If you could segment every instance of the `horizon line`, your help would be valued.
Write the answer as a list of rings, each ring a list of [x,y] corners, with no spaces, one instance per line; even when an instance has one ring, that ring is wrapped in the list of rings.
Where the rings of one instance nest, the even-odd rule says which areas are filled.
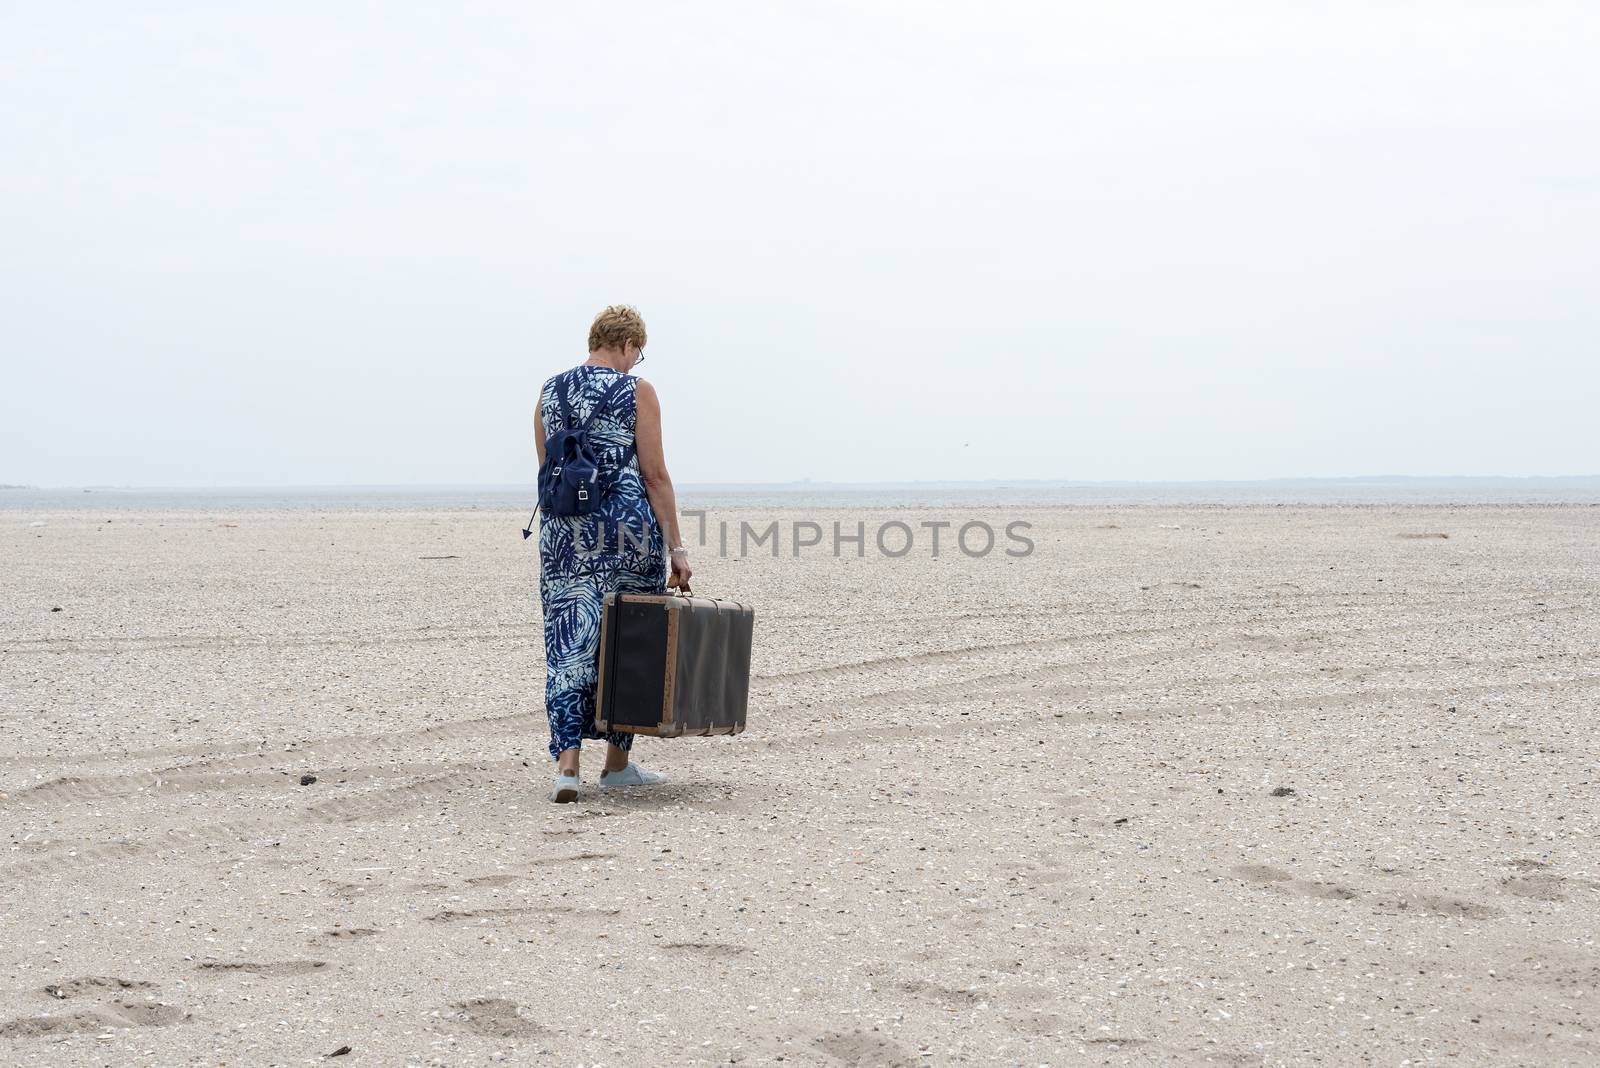
[[[878,489],[890,487],[1119,486],[1254,485],[1293,483],[1504,482],[1551,482],[1600,481],[1600,473],[1563,475],[1420,475],[1378,474],[1323,476],[1278,476],[1261,478],[1137,479],[928,479],[857,481],[809,479],[770,481],[682,482],[680,489]],[[134,484],[91,483],[87,484],[45,485],[0,483],[0,490],[108,492],[149,492],[243,490],[255,491],[312,490],[426,490],[453,489],[525,491],[536,485],[528,482],[292,483]]]

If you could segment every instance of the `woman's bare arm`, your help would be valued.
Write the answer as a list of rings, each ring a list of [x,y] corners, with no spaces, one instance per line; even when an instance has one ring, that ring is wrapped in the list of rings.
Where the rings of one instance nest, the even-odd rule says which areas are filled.
[[[542,417],[542,395],[536,403],[535,418],[536,444],[538,460],[541,468],[545,460],[545,445],[546,435]]]
[[[660,402],[653,385],[641,379],[636,383],[636,450],[640,469],[650,502],[670,547],[679,546],[681,541],[674,489],[665,461],[662,437]]]
[[[636,452],[647,495],[658,522],[661,526],[669,548],[682,546],[674,488],[665,462],[661,431],[661,415],[659,399],[653,387],[641,378],[636,384]],[[684,557],[676,556],[671,560],[674,585],[687,585],[691,573]]]

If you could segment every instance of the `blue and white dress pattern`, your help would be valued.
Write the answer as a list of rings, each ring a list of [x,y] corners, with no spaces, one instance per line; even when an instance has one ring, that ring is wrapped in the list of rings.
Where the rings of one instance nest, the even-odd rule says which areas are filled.
[[[598,734],[593,727],[599,639],[604,594],[611,592],[663,593],[668,572],[662,533],[646,494],[636,457],[630,457],[626,467],[618,467],[635,441],[636,378],[603,366],[581,365],[551,379],[542,390],[540,409],[546,435],[564,426],[555,383],[565,386],[573,420],[582,423],[620,378],[624,383],[589,424],[587,436],[600,464],[603,490],[599,512],[584,516],[540,516],[540,582],[547,670],[545,701],[551,735],[549,749],[553,758],[566,749],[578,747],[582,738],[602,739],[629,750],[635,735],[623,733]]]

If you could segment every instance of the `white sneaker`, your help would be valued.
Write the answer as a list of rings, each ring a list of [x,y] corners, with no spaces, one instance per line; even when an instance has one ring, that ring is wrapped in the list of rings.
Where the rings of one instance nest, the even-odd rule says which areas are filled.
[[[664,775],[644,769],[631,761],[625,768],[614,772],[602,771],[599,781],[601,788],[662,784],[667,781]]]
[[[560,803],[568,803],[575,802],[578,798],[580,781],[579,776],[558,774],[548,798],[551,802]]]

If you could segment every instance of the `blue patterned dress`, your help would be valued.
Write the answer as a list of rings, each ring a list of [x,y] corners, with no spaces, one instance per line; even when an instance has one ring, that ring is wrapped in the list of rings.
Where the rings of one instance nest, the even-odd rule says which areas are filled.
[[[599,512],[584,516],[540,516],[540,583],[547,668],[545,701],[549,722],[551,756],[580,745],[580,738],[603,739],[627,750],[635,737],[628,733],[597,734],[593,726],[599,639],[604,594],[611,591],[663,593],[668,570],[662,533],[647,497],[636,459],[630,456],[626,467],[617,468],[635,441],[636,377],[604,367],[583,364],[549,380],[542,391],[540,408],[546,435],[564,426],[555,383],[564,384],[574,421],[582,422],[620,378],[624,383],[589,424],[587,436],[600,464],[604,489]]]

